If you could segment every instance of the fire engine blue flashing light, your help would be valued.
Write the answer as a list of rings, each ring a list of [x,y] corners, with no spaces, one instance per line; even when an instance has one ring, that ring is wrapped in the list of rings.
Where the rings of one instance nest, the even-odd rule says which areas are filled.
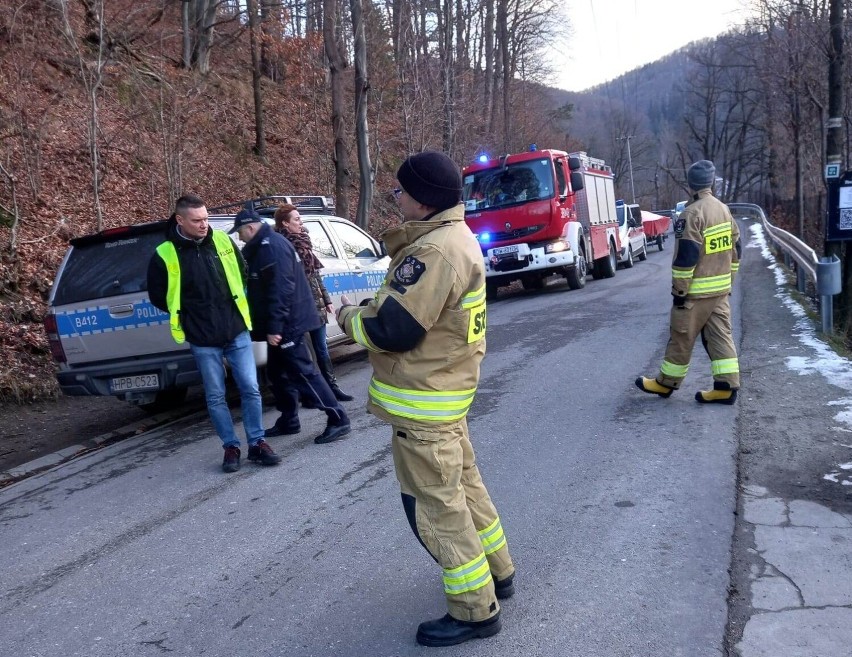
[[[478,236],[480,243],[487,243],[490,241],[491,237],[490,233],[486,232],[484,233],[480,233]]]
[[[619,199],[617,200],[616,201],[616,206],[624,205],[625,204],[624,200],[620,199]]]
[[[529,150],[531,152],[536,152],[537,150],[537,145],[534,143],[530,145]]]
[[[481,163],[486,163],[488,160],[489,159],[487,154],[483,154],[478,157],[478,161]]]

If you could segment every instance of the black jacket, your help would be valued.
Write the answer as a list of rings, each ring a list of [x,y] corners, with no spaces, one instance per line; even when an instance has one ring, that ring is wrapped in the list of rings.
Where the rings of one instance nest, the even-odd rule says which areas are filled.
[[[173,217],[167,224],[167,239],[175,245],[181,268],[181,324],[188,342],[194,346],[223,347],[247,328],[232,297],[212,236],[212,228],[199,244],[178,234],[176,221]],[[147,277],[149,298],[152,304],[163,311],[168,312],[166,299],[168,276],[165,264],[160,255],[155,252],[149,262]],[[245,284],[245,262],[237,248],[235,253],[240,262]]]
[[[285,343],[321,326],[314,299],[301,263],[295,250],[289,240],[277,233],[265,223],[257,233],[245,246],[242,253],[248,264],[248,297],[253,326],[252,337],[256,340],[266,340],[266,335],[281,335]]]

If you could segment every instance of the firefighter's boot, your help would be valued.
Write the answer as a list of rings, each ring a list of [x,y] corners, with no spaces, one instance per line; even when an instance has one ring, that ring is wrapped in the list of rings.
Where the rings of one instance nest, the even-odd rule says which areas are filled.
[[[495,615],[482,621],[461,621],[456,619],[448,614],[442,618],[420,624],[417,631],[416,640],[420,645],[432,647],[443,647],[459,644],[475,638],[484,638],[492,636],[500,632],[501,628],[500,612],[498,611]]]
[[[635,385],[644,392],[658,395],[661,397],[666,398],[670,397],[674,390],[674,389],[663,385],[659,383],[654,379],[643,377],[638,377],[635,381]]]
[[[700,403],[713,403],[733,405],[737,398],[737,389],[732,389],[729,383],[716,381],[713,390],[696,392],[695,399]]]

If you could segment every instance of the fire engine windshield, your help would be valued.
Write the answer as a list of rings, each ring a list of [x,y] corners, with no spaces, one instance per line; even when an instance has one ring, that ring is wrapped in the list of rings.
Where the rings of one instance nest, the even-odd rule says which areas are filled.
[[[490,209],[537,200],[552,198],[554,191],[554,176],[552,164],[548,158],[543,158],[510,164],[505,168],[499,167],[475,172],[465,175],[463,194],[466,211]]]

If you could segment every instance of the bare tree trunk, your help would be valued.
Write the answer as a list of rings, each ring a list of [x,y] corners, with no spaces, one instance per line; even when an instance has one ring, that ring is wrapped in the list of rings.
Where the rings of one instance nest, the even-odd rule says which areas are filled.
[[[485,64],[484,125],[488,134],[492,134],[493,128],[494,104],[494,71],[495,55],[494,32],[494,0],[485,0],[486,11],[485,15],[484,36]]]
[[[9,248],[9,252],[13,259],[16,257],[17,249],[17,238],[20,219],[20,213],[17,201],[16,186],[16,179],[12,172],[0,162],[0,172],[6,180],[10,188],[11,203],[11,207],[6,207],[0,204],[0,209],[8,218],[8,226],[10,231]]]
[[[360,191],[356,219],[356,223],[364,229],[368,228],[373,192],[374,179],[369,150],[369,132],[367,112],[370,87],[367,69],[367,52],[361,0],[350,0],[354,41],[355,85],[355,114],[356,136],[359,170]]]
[[[455,134],[454,98],[454,77],[453,72],[454,64],[453,29],[453,0],[442,0],[437,16],[438,23],[440,74],[443,116],[442,137],[443,150],[446,154],[452,152]]]
[[[335,167],[335,196],[338,215],[349,219],[348,187],[350,175],[348,156],[345,139],[345,128],[343,102],[342,72],[346,65],[341,35],[340,14],[338,0],[323,0],[323,25],[324,45],[329,67],[332,102],[331,120],[334,146],[333,151],[333,159]]]
[[[844,110],[843,105],[844,94],[843,79],[843,48],[844,44],[843,23],[843,0],[830,0],[830,42],[828,80],[829,102],[829,114],[827,144],[827,163],[843,164],[843,124],[842,119]]]
[[[183,68],[187,69],[191,69],[192,65],[193,39],[193,29],[191,19],[194,13],[192,10],[192,3],[188,0],[182,0],[181,14],[182,34],[182,60]]]
[[[213,31],[216,9],[218,4],[217,0],[191,0],[193,11],[190,16],[193,35],[193,47],[191,61],[192,66],[201,74],[206,75],[210,69],[210,52],[212,47]]]
[[[257,11],[256,0],[247,0],[247,4],[252,74],[252,80],[255,122],[255,139],[254,152],[261,160],[265,160],[265,132],[263,110],[261,82],[261,66],[258,54],[257,39]]]
[[[283,39],[285,24],[285,9],[280,0],[260,0],[260,62],[260,69],[263,76],[277,83],[283,83],[286,79],[287,67],[280,49]]]
[[[497,15],[497,37],[500,53],[502,80],[502,112],[503,124],[502,139],[503,153],[511,152],[510,136],[511,132],[511,108],[510,97],[512,72],[510,64],[509,49],[510,36],[508,30],[508,0],[498,0]]]
[[[92,191],[97,230],[103,230],[103,211],[100,198],[100,191],[102,176],[99,140],[100,127],[99,120],[99,92],[103,82],[103,70],[106,64],[104,43],[103,0],[94,0],[87,8],[91,13],[96,12],[98,45],[95,62],[87,62],[70,21],[68,0],[59,0],[58,4],[61,13],[63,34],[68,44],[74,52],[80,71],[81,80],[85,89],[89,106],[89,114],[87,118],[87,141],[92,179]]]

